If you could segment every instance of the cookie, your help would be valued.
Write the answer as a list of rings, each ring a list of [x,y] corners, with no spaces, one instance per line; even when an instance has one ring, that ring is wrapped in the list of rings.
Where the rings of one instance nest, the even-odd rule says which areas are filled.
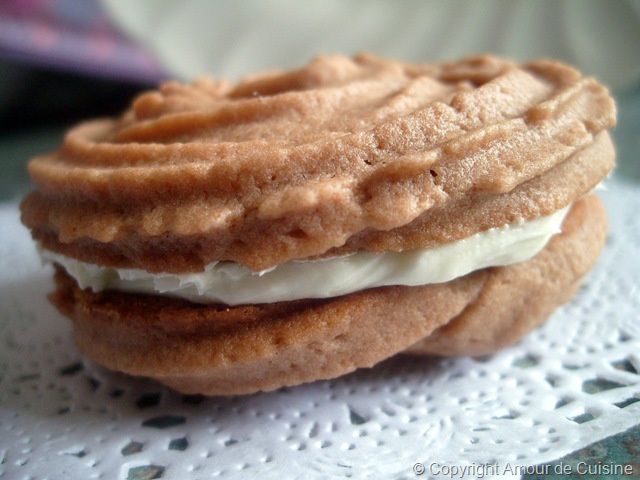
[[[254,75],[233,83],[206,77],[189,84],[170,82],[139,96],[120,117],[85,122],[69,130],[58,150],[32,159],[28,168],[35,187],[21,203],[22,221],[30,229],[44,259],[56,265],[56,289],[50,300],[73,321],[76,340],[85,355],[112,369],[154,378],[180,391],[216,395],[248,393],[338,376],[398,354],[482,355],[511,344],[539,324],[571,296],[599,253],[607,226],[602,206],[591,193],[614,167],[615,152],[608,129],[615,125],[616,107],[606,88],[567,65],[545,59],[521,64],[487,55],[441,64],[411,64],[364,54],[352,58],[340,55],[320,56],[302,68]]]
[[[261,74],[233,85],[208,80],[189,85],[167,84],[138,98],[120,119],[88,122],[72,129],[57,152],[32,159],[28,170],[37,189],[22,203],[23,220],[46,248],[95,264],[157,272],[199,271],[213,261],[226,260],[260,271],[291,260],[319,256],[338,248],[342,253],[392,248],[402,250],[441,244],[518,219],[530,219],[553,212],[591,190],[613,166],[613,151],[607,130],[615,124],[614,103],[604,86],[557,62],[539,61],[521,65],[487,55],[443,65],[412,65],[365,55],[356,57],[324,56],[297,71]],[[578,163],[585,154],[594,165],[585,169],[576,164],[569,175],[557,174],[552,170],[567,161]],[[478,212],[457,226],[450,213],[471,202]],[[420,216],[447,227],[418,235],[409,233],[422,224]],[[548,179],[525,188],[525,184],[547,172]],[[504,209],[492,204],[504,194]]]

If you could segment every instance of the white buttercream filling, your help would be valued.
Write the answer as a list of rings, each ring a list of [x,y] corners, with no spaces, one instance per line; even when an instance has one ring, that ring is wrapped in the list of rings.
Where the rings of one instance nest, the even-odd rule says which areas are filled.
[[[291,261],[258,273],[235,263],[219,262],[208,264],[202,272],[178,274],[172,273],[152,273],[139,269],[120,269],[104,267],[84,262],[43,249],[40,253],[44,261],[58,263],[75,279],[80,287],[99,291],[108,289],[129,292],[174,296],[200,303],[220,302],[230,305],[264,303],[310,298],[329,298],[375,287],[394,285],[414,286],[446,282],[483,268],[510,265],[534,257],[560,229],[569,206],[549,215],[526,222],[521,222],[487,230],[459,240],[431,248],[399,252],[372,253],[360,252],[345,256],[312,261]]]

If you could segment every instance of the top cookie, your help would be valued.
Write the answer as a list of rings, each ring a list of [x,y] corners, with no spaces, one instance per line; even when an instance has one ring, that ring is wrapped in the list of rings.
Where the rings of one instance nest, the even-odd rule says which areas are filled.
[[[522,65],[490,56],[468,58],[451,64],[417,65],[365,55],[353,57],[321,56],[299,70],[259,74],[233,84],[206,78],[187,85],[171,82],[138,97],[121,118],[91,121],[71,129],[58,151],[32,159],[28,168],[36,188],[22,203],[23,220],[44,247],[94,264],[172,272],[197,271],[214,260],[230,260],[258,271],[290,260],[362,250],[379,251],[421,248],[451,241],[485,229],[550,213],[569,204],[595,186],[613,166],[613,148],[606,130],[615,124],[615,105],[605,87],[565,65],[544,59]]]

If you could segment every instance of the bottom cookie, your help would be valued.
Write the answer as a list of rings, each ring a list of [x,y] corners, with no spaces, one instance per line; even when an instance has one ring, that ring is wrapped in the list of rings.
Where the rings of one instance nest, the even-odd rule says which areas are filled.
[[[415,287],[395,286],[371,289],[335,298],[228,307],[223,305],[200,305],[177,299],[109,291],[97,293],[82,289],[59,267],[56,271],[56,291],[49,297],[61,312],[73,320],[76,343],[85,355],[106,367],[135,375],[151,377],[181,392],[214,395],[243,394],[339,376],[362,367],[368,367],[397,353],[449,355],[479,355],[489,353],[514,342],[540,323],[559,305],[567,301],[574,293],[582,276],[590,269],[604,243],[606,219],[602,205],[595,196],[577,200],[563,223],[562,233],[553,237],[544,250],[530,260],[516,265],[485,269],[447,283]]]

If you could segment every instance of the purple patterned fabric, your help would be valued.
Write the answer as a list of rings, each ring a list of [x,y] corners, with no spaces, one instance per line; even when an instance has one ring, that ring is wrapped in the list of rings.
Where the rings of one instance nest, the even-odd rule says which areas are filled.
[[[17,60],[39,65],[145,83],[154,83],[166,77],[166,73],[149,52],[134,43],[115,29],[96,0],[5,0],[0,3],[0,58]]]

